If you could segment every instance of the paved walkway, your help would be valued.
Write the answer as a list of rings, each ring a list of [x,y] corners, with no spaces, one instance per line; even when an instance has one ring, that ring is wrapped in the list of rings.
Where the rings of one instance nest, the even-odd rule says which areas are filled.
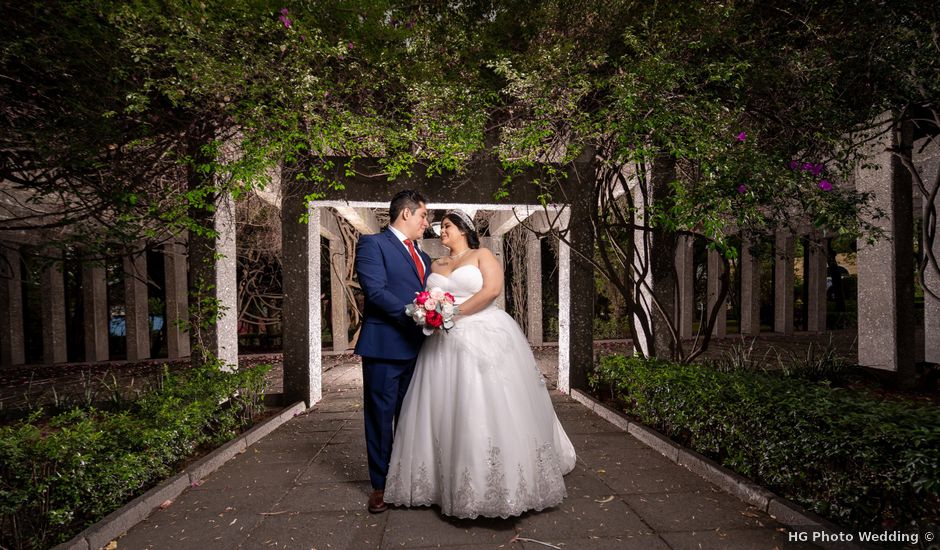
[[[294,418],[186,492],[165,509],[157,511],[117,541],[118,548],[135,549],[366,549],[425,548],[474,549],[497,548],[517,549],[726,548],[791,548],[782,525],[665,458],[566,396],[552,392],[556,410],[578,452],[578,467],[566,477],[568,497],[560,507],[505,520],[452,520],[441,516],[436,508],[396,509],[374,516],[365,511],[369,488],[362,421],[361,376],[357,361],[346,358],[324,374],[325,398],[307,413]]]

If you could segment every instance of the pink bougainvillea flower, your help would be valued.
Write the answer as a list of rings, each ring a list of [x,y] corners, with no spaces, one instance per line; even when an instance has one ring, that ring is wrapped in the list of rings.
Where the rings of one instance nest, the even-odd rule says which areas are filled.
[[[814,177],[819,175],[824,169],[824,165],[820,163],[818,164],[813,164],[810,170]]]
[[[747,188],[745,184],[740,184],[737,188],[737,192],[740,194],[744,194],[747,190]]]
[[[280,10],[280,14],[284,16],[290,15],[289,14],[289,9],[285,7]]]
[[[282,15],[278,17],[280,18],[279,19],[284,26],[286,28],[290,28],[292,24],[292,22],[286,15]]]
[[[743,131],[738,134],[736,139],[741,142],[745,141],[747,136],[746,132],[743,132]]]
[[[792,160],[789,164],[789,168],[792,170],[796,170],[800,168],[800,164],[797,160]]]
[[[828,181],[828,180],[824,179],[820,181],[818,185],[820,189],[827,192],[832,190],[833,188],[832,184]]]
[[[809,171],[813,169],[813,164],[808,162],[804,162],[801,166],[801,169],[805,171]]]

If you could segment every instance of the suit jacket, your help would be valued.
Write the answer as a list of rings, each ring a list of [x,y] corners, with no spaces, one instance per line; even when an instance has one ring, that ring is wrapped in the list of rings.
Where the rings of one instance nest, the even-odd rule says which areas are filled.
[[[414,300],[416,292],[423,290],[430,271],[431,259],[425,252],[418,251],[425,264],[424,279],[419,278],[417,267],[406,247],[391,231],[386,230],[378,234],[361,236],[358,242],[355,265],[359,283],[365,295],[363,325],[354,352],[360,356],[380,359],[407,360],[416,357],[424,338],[422,331],[404,312],[406,305]]]

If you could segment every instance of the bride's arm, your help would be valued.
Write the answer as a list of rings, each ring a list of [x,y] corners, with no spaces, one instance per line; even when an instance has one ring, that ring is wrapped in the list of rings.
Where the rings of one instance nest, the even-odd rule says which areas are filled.
[[[481,247],[478,257],[479,262],[478,266],[483,276],[483,287],[459,306],[459,315],[470,315],[485,308],[498,297],[503,288],[504,278],[502,267],[490,250]]]

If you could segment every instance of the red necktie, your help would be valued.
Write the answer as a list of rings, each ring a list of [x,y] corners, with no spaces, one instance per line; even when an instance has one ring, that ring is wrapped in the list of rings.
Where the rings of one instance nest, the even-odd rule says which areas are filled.
[[[425,273],[424,266],[423,262],[418,255],[411,240],[405,238],[404,242],[408,248],[410,252],[412,258],[416,265],[420,280],[423,282]]]

